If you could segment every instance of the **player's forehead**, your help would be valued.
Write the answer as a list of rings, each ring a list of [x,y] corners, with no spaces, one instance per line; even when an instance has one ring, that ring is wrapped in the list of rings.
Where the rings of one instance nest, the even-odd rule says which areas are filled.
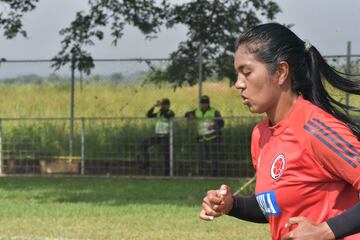
[[[235,53],[234,60],[234,67],[236,71],[240,71],[244,69],[244,68],[251,67],[258,63],[258,61],[256,58],[255,54],[250,52],[246,45],[240,45],[237,49]]]

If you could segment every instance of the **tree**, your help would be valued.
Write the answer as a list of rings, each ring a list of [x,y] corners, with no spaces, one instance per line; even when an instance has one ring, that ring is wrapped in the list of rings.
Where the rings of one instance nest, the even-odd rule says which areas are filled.
[[[61,49],[53,59],[54,63],[52,66],[58,69],[71,62],[74,68],[82,72],[89,73],[94,66],[93,59],[90,53],[85,50],[86,46],[91,46],[95,44],[95,40],[102,40],[104,36],[103,27],[111,25],[111,35],[113,39],[114,46],[123,35],[123,31],[126,24],[128,24],[138,28],[146,37],[151,39],[158,32],[164,18],[166,10],[169,6],[165,0],[157,4],[158,1],[152,0],[88,0],[89,12],[81,11],[77,12],[75,18],[71,23],[69,27],[63,29],[59,32],[64,38],[61,42]],[[3,34],[6,38],[11,39],[15,37],[20,33],[22,36],[27,37],[27,33],[23,28],[22,19],[24,14],[35,9],[39,0],[0,0],[3,9],[0,13],[0,30],[3,30]]]
[[[151,75],[149,80],[157,82],[165,81],[171,83],[175,86],[181,86],[185,83],[192,85],[197,83],[199,76],[198,64],[199,48],[202,47],[202,56],[204,60],[203,67],[203,79],[213,75],[221,79],[226,77],[233,81],[235,78],[235,73],[233,69],[233,58],[236,40],[240,34],[250,27],[254,26],[261,23],[261,18],[265,20],[272,20],[280,10],[279,6],[275,2],[268,0],[249,0],[245,1],[233,0],[215,0],[211,1],[203,0],[199,0],[173,6],[167,16],[167,27],[170,28],[178,24],[185,24],[188,28],[187,35],[188,39],[180,43],[178,49],[170,55],[171,60],[169,65],[165,70],[157,69]]]
[[[155,37],[150,34],[156,34],[165,16],[165,10],[168,6],[165,0],[158,4],[153,0],[89,0],[88,3],[90,7],[89,12],[85,13],[84,11],[77,12],[76,17],[72,22],[70,26],[61,30],[60,34],[64,36],[61,49],[57,55],[53,58],[54,62],[53,66],[57,69],[70,62],[72,63],[73,67],[82,72],[89,73],[94,66],[93,59],[90,53],[85,50],[86,46],[91,46],[95,44],[94,40],[102,40],[104,35],[102,28],[108,25],[111,25],[111,35],[113,38],[113,44],[116,45],[118,40],[123,36],[123,31],[126,24],[137,27],[148,38]]]
[[[11,39],[15,38],[20,33],[23,37],[27,37],[27,32],[23,29],[23,25],[21,20],[24,14],[33,10],[36,8],[36,3],[40,0],[0,0],[1,6],[2,8],[0,12],[0,28],[3,32],[3,34],[7,39]]]
[[[82,72],[89,73],[94,64],[91,54],[85,48],[94,45],[96,40],[102,40],[104,36],[103,28],[110,25],[114,46],[122,36],[125,25],[131,25],[137,28],[148,38],[153,39],[165,22],[168,29],[178,24],[182,24],[188,27],[187,40],[180,43],[178,49],[170,55],[171,61],[169,65],[165,70],[157,69],[150,75],[150,80],[158,82],[166,81],[171,83],[175,86],[180,86],[186,83],[192,85],[197,82],[199,72],[197,63],[200,45],[203,49],[202,57],[206,60],[203,65],[203,75],[205,79],[212,75],[222,79],[226,77],[234,81],[233,61],[234,45],[237,37],[245,30],[266,20],[272,20],[280,10],[279,6],[271,0],[249,0],[245,1],[233,0],[198,0],[180,4],[171,5],[169,0],[88,0],[89,10],[77,12],[75,18],[68,27],[61,30],[60,34],[64,37],[61,43],[61,49],[53,59],[56,70],[71,62],[71,67]],[[21,19],[24,13],[31,11],[36,7],[37,0],[0,0],[10,9],[0,13],[0,28],[4,29],[4,35],[8,38],[13,38],[19,33],[26,37],[26,33],[22,28]]]

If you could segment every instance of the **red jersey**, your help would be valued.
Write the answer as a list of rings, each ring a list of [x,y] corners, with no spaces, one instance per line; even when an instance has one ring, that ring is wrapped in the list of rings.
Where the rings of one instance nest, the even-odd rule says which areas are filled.
[[[303,216],[316,223],[320,223],[343,212],[359,202],[360,182],[360,143],[351,131],[348,126],[312,103],[299,97],[287,116],[274,126],[269,126],[269,120],[265,119],[254,128],[252,135],[252,143],[251,148],[253,164],[257,172],[256,195],[259,205],[269,222],[272,239],[280,239],[285,234],[296,227],[286,228],[285,225],[290,217]],[[345,237],[346,240],[355,239],[360,239],[360,234]]]

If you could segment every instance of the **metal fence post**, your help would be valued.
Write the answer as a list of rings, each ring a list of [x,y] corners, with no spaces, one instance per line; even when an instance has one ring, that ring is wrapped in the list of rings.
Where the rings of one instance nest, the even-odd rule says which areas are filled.
[[[170,163],[169,164],[170,170],[170,174],[169,174],[172,178],[174,171],[173,173],[174,160],[173,137],[173,120],[170,120],[169,131],[169,156],[170,154],[169,159]]]
[[[346,67],[346,74],[350,75],[351,73],[351,43],[349,40],[347,43],[347,59],[346,57],[347,61],[345,62],[347,62]],[[350,102],[350,98],[349,93],[346,93],[346,97],[345,95],[346,101],[346,113],[349,114],[348,110],[349,108]]]
[[[2,126],[2,119],[0,119],[0,175],[4,174],[3,173],[3,143],[2,139],[3,141]]]
[[[203,81],[203,50],[202,43],[199,44],[199,48],[198,65],[199,77],[198,82],[199,86],[198,87],[198,95],[199,93],[198,100],[200,105],[200,100],[203,93],[202,85]]]
[[[72,58],[71,67],[71,84],[70,103],[70,130],[69,149],[69,158],[70,162],[72,161],[73,153],[74,134],[74,113],[75,99],[74,94],[75,96],[75,66],[76,62],[75,61],[75,57],[73,54]]]
[[[85,173],[85,119],[83,118],[81,118],[81,164],[80,162],[81,166],[81,175],[84,175]]]

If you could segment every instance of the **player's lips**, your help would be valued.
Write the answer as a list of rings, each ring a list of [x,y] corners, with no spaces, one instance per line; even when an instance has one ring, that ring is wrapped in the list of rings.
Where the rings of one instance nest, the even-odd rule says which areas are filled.
[[[249,105],[249,100],[245,95],[241,94],[241,96],[243,100],[243,104],[247,105],[248,103]]]

